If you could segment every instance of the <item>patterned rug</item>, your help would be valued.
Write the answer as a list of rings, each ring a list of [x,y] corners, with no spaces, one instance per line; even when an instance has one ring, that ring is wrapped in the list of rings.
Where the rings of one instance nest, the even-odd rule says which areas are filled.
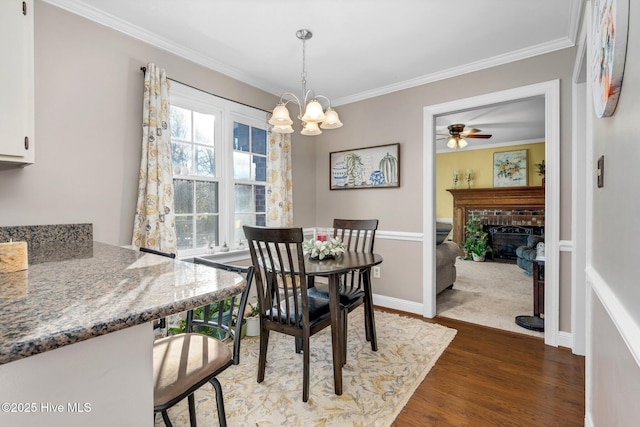
[[[295,354],[293,338],[273,331],[270,336],[265,381],[256,383],[259,337],[247,337],[242,340],[240,365],[231,367],[219,377],[223,390],[228,426],[389,426],[456,334],[456,330],[439,325],[376,310],[376,327],[379,349],[374,353],[364,335],[363,310],[361,306],[349,315],[348,348],[347,363],[343,368],[343,396],[334,394],[330,327],[311,337],[310,396],[308,403],[302,402],[302,354]],[[197,420],[200,425],[217,425],[217,414],[213,389],[208,383],[195,393]],[[189,425],[186,399],[168,411],[175,427]],[[155,423],[156,427],[164,425],[159,414]]]

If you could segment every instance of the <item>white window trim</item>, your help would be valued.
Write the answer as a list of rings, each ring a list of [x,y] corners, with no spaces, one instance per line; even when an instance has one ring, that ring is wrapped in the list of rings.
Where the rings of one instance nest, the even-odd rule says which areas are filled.
[[[235,204],[233,186],[235,181],[233,177],[233,147],[227,143],[233,141],[233,125],[234,121],[267,131],[265,112],[260,110],[230,101],[188,86],[175,82],[171,82],[170,104],[174,106],[185,108],[216,116],[216,125],[214,129],[215,140],[214,145],[215,155],[216,179],[219,183],[219,247],[226,241],[231,253],[235,252],[235,242],[231,241],[233,234],[234,208]],[[207,254],[206,248],[178,250],[178,258],[185,258]],[[216,249],[216,254],[229,254],[229,252],[223,253]],[[191,175],[184,177],[194,179]],[[241,248],[238,252],[245,252]]]

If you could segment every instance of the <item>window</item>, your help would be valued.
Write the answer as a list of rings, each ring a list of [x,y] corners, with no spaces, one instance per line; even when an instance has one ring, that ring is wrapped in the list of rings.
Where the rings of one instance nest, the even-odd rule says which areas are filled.
[[[238,242],[244,239],[242,224],[266,226],[266,176],[267,162],[266,158],[267,136],[266,130],[249,126],[235,121],[233,127],[233,168],[235,207],[234,241]]]
[[[178,250],[181,256],[186,256],[204,253],[209,246],[221,246],[225,243],[233,250],[245,239],[242,229],[243,224],[266,225],[266,160],[267,138],[266,123],[263,112],[216,97],[174,82],[172,86],[170,120],[174,185],[174,197]]]

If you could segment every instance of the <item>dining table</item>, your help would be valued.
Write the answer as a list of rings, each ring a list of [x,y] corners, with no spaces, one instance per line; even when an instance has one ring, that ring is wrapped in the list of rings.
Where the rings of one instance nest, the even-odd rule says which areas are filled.
[[[344,331],[340,316],[341,307],[339,294],[340,282],[340,276],[346,273],[357,270],[364,270],[366,275],[364,282],[365,302],[372,310],[373,304],[369,275],[370,275],[370,268],[383,262],[382,256],[376,253],[367,253],[352,251],[346,251],[334,258],[312,259],[306,254],[305,259],[305,272],[312,280],[318,277],[328,277],[330,314],[331,318],[332,350],[335,395],[342,395],[343,391],[342,370],[344,359],[343,337]],[[372,324],[371,339],[375,344],[375,324]]]

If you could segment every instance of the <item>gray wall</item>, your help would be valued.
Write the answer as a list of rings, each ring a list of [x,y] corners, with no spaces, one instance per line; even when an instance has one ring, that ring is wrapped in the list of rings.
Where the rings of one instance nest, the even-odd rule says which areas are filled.
[[[422,193],[423,189],[423,107],[556,79],[560,79],[561,95],[561,110],[560,149],[561,165],[560,239],[571,240],[571,77],[576,50],[571,48],[541,56],[448,79],[338,107],[341,118],[345,125],[339,129],[325,132],[316,138],[316,221],[323,226],[330,225],[333,217],[377,217],[380,221],[379,230],[422,233],[423,209]],[[330,151],[384,144],[401,142],[401,187],[397,189],[379,189],[330,191],[328,182],[329,156]],[[376,250],[385,255],[381,279],[373,282],[375,293],[422,303],[422,248],[417,243],[377,239]],[[560,284],[560,330],[571,331],[571,296],[570,275],[562,274]],[[570,272],[570,256],[562,256],[562,270]]]
[[[637,425],[640,414],[638,399],[640,395],[640,269],[636,254],[640,224],[637,217],[640,210],[640,192],[637,187],[640,180],[640,145],[637,140],[640,133],[640,104],[637,99],[640,92],[640,11],[632,1],[629,13],[629,25],[628,44],[622,89],[617,108],[613,116],[608,118],[598,118],[593,114],[593,155],[594,161],[601,155],[605,155],[605,167],[604,188],[591,188],[587,189],[593,196],[593,223],[592,266],[594,272],[589,274],[594,290],[592,294],[591,344],[590,349],[592,356],[590,373],[591,383],[593,424],[597,426],[612,425]]]
[[[277,101],[276,97],[129,37],[40,1],[35,2],[35,101],[36,163],[28,167],[0,172],[0,225],[36,225],[60,223],[93,223],[95,240],[115,244],[130,244],[137,191],[137,178],[140,165],[143,75],[139,68],[151,61],[166,69],[168,76],[210,92],[264,109],[272,108]],[[294,174],[306,174],[313,165],[307,161],[303,169],[294,167]],[[309,197],[302,191],[301,199],[309,207]],[[300,213],[309,215],[308,208],[300,208]],[[294,162],[301,155],[294,151]]]

